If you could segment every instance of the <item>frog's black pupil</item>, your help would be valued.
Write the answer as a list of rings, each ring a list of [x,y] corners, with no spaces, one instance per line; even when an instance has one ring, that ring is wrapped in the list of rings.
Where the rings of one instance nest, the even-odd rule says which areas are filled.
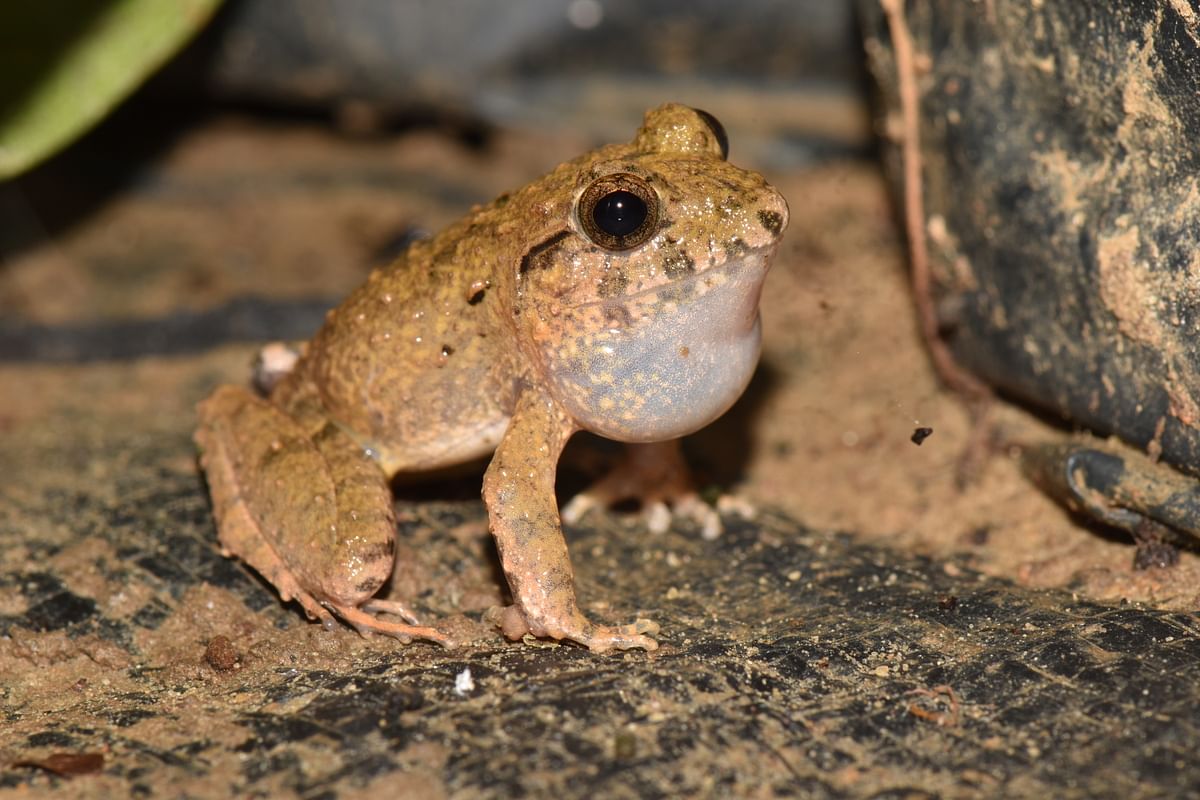
[[[597,201],[592,211],[592,218],[599,229],[610,235],[617,237],[625,237],[636,231],[646,220],[648,212],[645,202],[636,194],[621,189],[605,195]]]

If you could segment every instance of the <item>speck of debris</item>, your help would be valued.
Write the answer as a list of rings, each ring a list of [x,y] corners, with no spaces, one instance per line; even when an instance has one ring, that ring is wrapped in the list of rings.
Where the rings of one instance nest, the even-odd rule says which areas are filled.
[[[947,595],[942,597],[938,601],[938,607],[944,610],[952,610],[956,608],[958,604],[958,598],[954,595]]]
[[[637,755],[637,741],[633,734],[623,731],[616,734],[613,744],[614,757],[619,760],[633,760]]]
[[[969,543],[973,545],[981,546],[987,543],[990,535],[990,526],[982,525],[973,529],[970,533],[968,539]]]
[[[911,441],[915,444],[919,446],[933,433],[933,428],[929,427],[919,427],[915,428],[911,437]]]
[[[104,755],[96,752],[86,753],[74,753],[58,752],[41,759],[25,760],[15,762],[12,766],[41,769],[59,776],[66,777],[89,774],[100,771],[104,765]]]
[[[235,670],[239,665],[239,657],[229,638],[223,635],[218,635],[208,642],[204,655],[204,661],[217,672],[229,672]]]
[[[455,694],[459,696],[465,696],[475,690],[476,686],[469,667],[468,667],[456,675],[454,689]]]

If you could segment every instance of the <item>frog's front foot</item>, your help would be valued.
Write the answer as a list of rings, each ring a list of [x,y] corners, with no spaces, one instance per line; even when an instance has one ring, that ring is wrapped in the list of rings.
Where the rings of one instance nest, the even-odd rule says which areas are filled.
[[[609,508],[629,499],[638,501],[647,526],[652,533],[663,533],[670,527],[673,517],[681,517],[695,522],[705,540],[717,539],[724,531],[719,512],[700,497],[695,488],[677,440],[665,442],[627,445],[626,456],[606,475],[593,485],[570,500],[561,511],[562,520],[574,525],[595,508]],[[733,511],[745,517],[753,516],[754,510],[746,502],[730,497],[721,497],[718,509]]]
[[[500,608],[492,608],[485,614],[485,620],[495,624],[510,641],[518,641],[527,635],[558,640],[566,639],[583,645],[595,652],[600,653],[613,649],[641,649],[652,651],[658,649],[658,643],[651,637],[659,632],[659,626],[651,620],[638,619],[632,624],[620,626],[604,626],[594,624],[577,612],[568,616],[566,621],[529,620],[516,605]]]

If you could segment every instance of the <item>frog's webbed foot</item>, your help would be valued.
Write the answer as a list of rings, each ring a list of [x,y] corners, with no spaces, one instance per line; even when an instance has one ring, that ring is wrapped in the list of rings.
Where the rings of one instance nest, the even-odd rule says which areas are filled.
[[[570,614],[565,622],[530,622],[515,605],[502,608],[491,608],[485,615],[485,619],[500,628],[505,637],[512,641],[517,641],[528,635],[559,640],[566,639],[583,645],[595,652],[600,653],[613,649],[625,650],[632,649],[656,650],[659,644],[651,637],[659,633],[660,627],[649,619],[637,619],[632,624],[617,626],[602,626],[590,622],[578,612]]]
[[[239,503],[225,515],[222,524],[222,535],[236,537],[240,543],[237,554],[249,563],[275,587],[284,601],[297,601],[309,619],[316,620],[327,630],[337,629],[337,619],[341,619],[361,634],[373,633],[392,637],[406,644],[415,639],[432,641],[446,647],[453,647],[456,643],[452,638],[432,627],[420,625],[418,619],[408,607],[401,603],[393,601],[371,600],[357,608],[351,605],[341,605],[327,601],[323,603],[301,588],[293,574],[262,538],[261,533],[243,504]],[[387,613],[403,618],[408,624],[393,623],[379,619],[375,614]],[[232,550],[224,549],[223,554],[227,556],[236,555]],[[257,542],[257,546],[246,548],[249,542]]]
[[[692,520],[699,528],[702,538],[709,540],[719,537],[724,530],[719,511],[731,511],[749,519],[755,514],[753,507],[745,501],[731,496],[721,496],[716,509],[704,501],[697,492],[680,448],[679,439],[665,442],[627,445],[625,457],[607,474],[593,485],[570,500],[561,511],[562,519],[569,524],[577,523],[593,509],[611,507],[623,501],[637,500],[648,528],[652,533],[664,533],[670,526],[674,516]]]
[[[434,627],[419,624],[419,619],[402,603],[391,601],[372,600],[358,607],[330,602],[320,603],[312,596],[298,589],[290,590],[291,598],[286,595],[278,582],[275,583],[283,598],[296,600],[302,607],[309,618],[320,622],[325,629],[331,631],[337,628],[339,619],[363,636],[374,634],[391,637],[407,645],[415,639],[434,642],[448,648],[456,647],[458,642],[450,636]],[[380,619],[378,615],[384,613],[402,617],[408,624],[395,623]]]

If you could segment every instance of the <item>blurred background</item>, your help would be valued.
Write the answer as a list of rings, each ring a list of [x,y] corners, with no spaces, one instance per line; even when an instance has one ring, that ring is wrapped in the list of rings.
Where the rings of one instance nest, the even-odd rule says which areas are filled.
[[[822,159],[863,154],[871,145],[860,50],[849,2],[756,0],[743,4],[567,0],[520,0],[499,6],[479,0],[392,3],[379,0],[297,0],[281,6],[268,0],[197,0],[168,4],[132,0],[80,3],[53,1],[7,12],[0,42],[0,196],[0,354],[56,345],[20,340],[19,322],[57,322],[162,314],[175,306],[197,310],[245,293],[322,297],[353,285],[342,270],[356,270],[417,234],[595,144],[628,139],[645,109],[670,99],[708,109],[732,128],[734,160],[764,170],[787,170]],[[349,258],[314,245],[298,253],[265,231],[306,225],[313,218],[355,226]],[[428,151],[434,137],[452,149],[445,157],[467,159],[458,169]],[[123,202],[142,207],[136,224],[120,211]],[[507,151],[509,141],[541,143],[519,154]],[[121,221],[92,228],[108,211]],[[256,217],[267,201],[272,219]],[[475,168],[486,161],[494,181]]]

